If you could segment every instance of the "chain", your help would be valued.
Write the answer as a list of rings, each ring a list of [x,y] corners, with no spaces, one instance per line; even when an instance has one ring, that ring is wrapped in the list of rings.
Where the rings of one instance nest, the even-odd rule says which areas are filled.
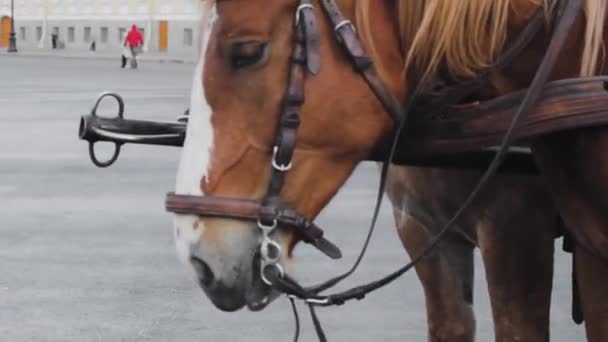
[[[260,265],[260,272],[263,282],[269,286],[273,285],[266,275],[268,271],[274,271],[278,272],[278,276],[282,278],[284,275],[284,270],[280,263],[282,253],[282,249],[279,243],[270,236],[276,230],[278,223],[275,219],[271,225],[266,225],[260,221],[258,221],[258,226],[262,233],[262,240],[259,251],[261,260]]]

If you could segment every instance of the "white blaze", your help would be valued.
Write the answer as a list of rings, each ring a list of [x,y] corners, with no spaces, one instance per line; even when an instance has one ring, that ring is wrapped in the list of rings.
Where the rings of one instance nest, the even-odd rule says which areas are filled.
[[[199,196],[203,195],[201,188],[201,181],[208,171],[213,141],[213,128],[211,122],[212,110],[205,97],[203,81],[203,76],[205,69],[205,59],[213,26],[217,18],[216,8],[213,6],[207,22],[207,28],[203,29],[202,49],[200,55],[199,61],[195,70],[190,101],[190,111],[186,135],[176,180],[176,194]],[[188,262],[190,257],[190,249],[193,244],[197,244],[204,229],[203,222],[198,222],[198,217],[191,215],[176,215],[175,222],[175,239],[178,255],[182,261]]]

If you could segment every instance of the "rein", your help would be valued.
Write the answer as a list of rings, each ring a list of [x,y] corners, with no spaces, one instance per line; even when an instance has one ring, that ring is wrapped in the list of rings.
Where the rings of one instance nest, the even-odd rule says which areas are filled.
[[[204,217],[219,217],[255,221],[263,236],[259,251],[261,260],[260,269],[262,280],[268,285],[289,296],[296,319],[296,342],[299,335],[299,320],[294,300],[302,300],[308,305],[319,340],[327,341],[314,308],[341,305],[354,299],[360,300],[370,293],[387,285],[406,273],[433,250],[497,171],[501,164],[512,141],[512,135],[521,116],[536,104],[564,45],[567,36],[581,7],[581,0],[560,0],[561,14],[546,53],[524,99],[513,117],[496,155],[476,186],[457,212],[441,231],[435,236],[424,250],[403,267],[381,279],[346,291],[330,295],[319,295],[354,273],[367,251],[376,223],[383,197],[388,169],[397,149],[398,142],[412,108],[417,108],[415,100],[419,100],[419,87],[409,94],[406,111],[388,90],[378,76],[372,60],[366,53],[357,35],[354,25],[344,17],[334,0],[320,0],[323,9],[334,28],[337,40],[358,73],[362,75],[372,91],[395,122],[395,127],[390,150],[382,168],[377,200],[371,225],[364,245],[356,262],[349,271],[312,288],[304,288],[285,273],[280,263],[281,247],[273,238],[273,234],[278,227],[293,229],[302,240],[310,244],[331,258],[341,258],[341,252],[335,245],[323,237],[323,231],[307,218],[284,205],[279,198],[285,181],[285,175],[291,168],[300,120],[300,110],[304,102],[304,86],[307,75],[317,75],[320,71],[320,38],[312,0],[300,0],[295,15],[294,44],[286,91],[283,101],[273,154],[271,159],[272,171],[267,191],[262,201],[208,196],[188,196],[169,193],[166,200],[166,210],[178,214],[192,214]],[[480,77],[463,85],[446,87],[441,96],[430,102],[434,107],[447,105],[459,100],[476,90],[485,83],[490,69]],[[524,49],[541,27],[539,23],[543,17],[537,14],[522,34],[498,61],[494,67],[501,68]]]

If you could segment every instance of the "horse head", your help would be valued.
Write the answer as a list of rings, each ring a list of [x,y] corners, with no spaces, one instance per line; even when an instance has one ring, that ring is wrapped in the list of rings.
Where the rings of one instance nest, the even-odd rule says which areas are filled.
[[[278,294],[270,285],[260,264],[272,259],[271,265],[288,274],[294,273],[292,250],[303,238],[320,242],[285,226],[286,220],[305,230],[346,181],[356,166],[393,127],[393,122],[383,106],[360,75],[353,71],[353,62],[346,58],[334,35],[337,30],[355,30],[347,20],[336,24],[329,20],[318,2],[283,0],[269,2],[265,0],[207,0],[200,57],[194,78],[186,138],[178,171],[175,195],[226,200],[233,208],[241,205],[254,211],[255,203],[260,204],[261,215],[276,215],[279,210],[283,218],[270,216],[268,220],[243,219],[243,208],[237,208],[242,215],[200,215],[197,210],[171,208],[177,213],[175,220],[175,239],[179,256],[191,267],[201,287],[214,304],[222,310],[233,311],[246,306],[253,310],[263,309]],[[398,39],[391,29],[388,9],[374,5],[377,9],[368,14],[380,23],[375,32],[383,43],[372,49],[386,57],[376,68],[380,75],[399,74],[403,63],[398,50]],[[342,0],[337,2],[344,17],[355,21],[357,10],[356,1]],[[400,82],[382,77],[393,95],[403,92]],[[284,218],[285,212],[294,213],[292,220]],[[325,245],[325,253],[338,255]],[[335,5],[333,0],[322,5]]]

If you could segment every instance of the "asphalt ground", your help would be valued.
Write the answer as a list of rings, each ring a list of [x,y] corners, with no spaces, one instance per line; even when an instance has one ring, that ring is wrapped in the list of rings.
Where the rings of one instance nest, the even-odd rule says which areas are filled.
[[[177,259],[172,239],[172,217],[164,211],[164,194],[173,189],[179,155],[177,147],[126,146],[116,165],[108,169],[96,169],[88,160],[86,144],[77,138],[78,118],[89,111],[97,94],[105,90],[117,91],[126,99],[126,116],[135,119],[173,120],[187,108],[193,65],[144,63],[138,71],[118,69],[119,61],[8,56],[1,55],[0,65],[0,341],[290,341],[294,329],[288,302],[282,298],[262,313],[241,312],[229,314],[216,310],[199,289],[184,266]],[[319,313],[331,341],[426,341],[426,316],[421,286],[413,272],[364,301],[333,309],[323,309]],[[330,262],[313,249],[301,246],[295,253],[301,279],[306,282],[324,279],[348,268],[358,252],[371,216],[378,178],[377,166],[364,163],[319,218],[319,223],[342,249],[346,257],[340,262]],[[396,269],[408,259],[396,235],[389,207],[385,203],[369,255],[359,271],[346,286],[367,281]],[[584,330],[570,320],[570,256],[561,252],[561,240],[557,240],[551,331],[552,341],[584,341]],[[493,341],[490,307],[480,258],[476,252],[475,306],[479,341]],[[303,341],[317,341],[308,316],[301,311],[303,318]]]

